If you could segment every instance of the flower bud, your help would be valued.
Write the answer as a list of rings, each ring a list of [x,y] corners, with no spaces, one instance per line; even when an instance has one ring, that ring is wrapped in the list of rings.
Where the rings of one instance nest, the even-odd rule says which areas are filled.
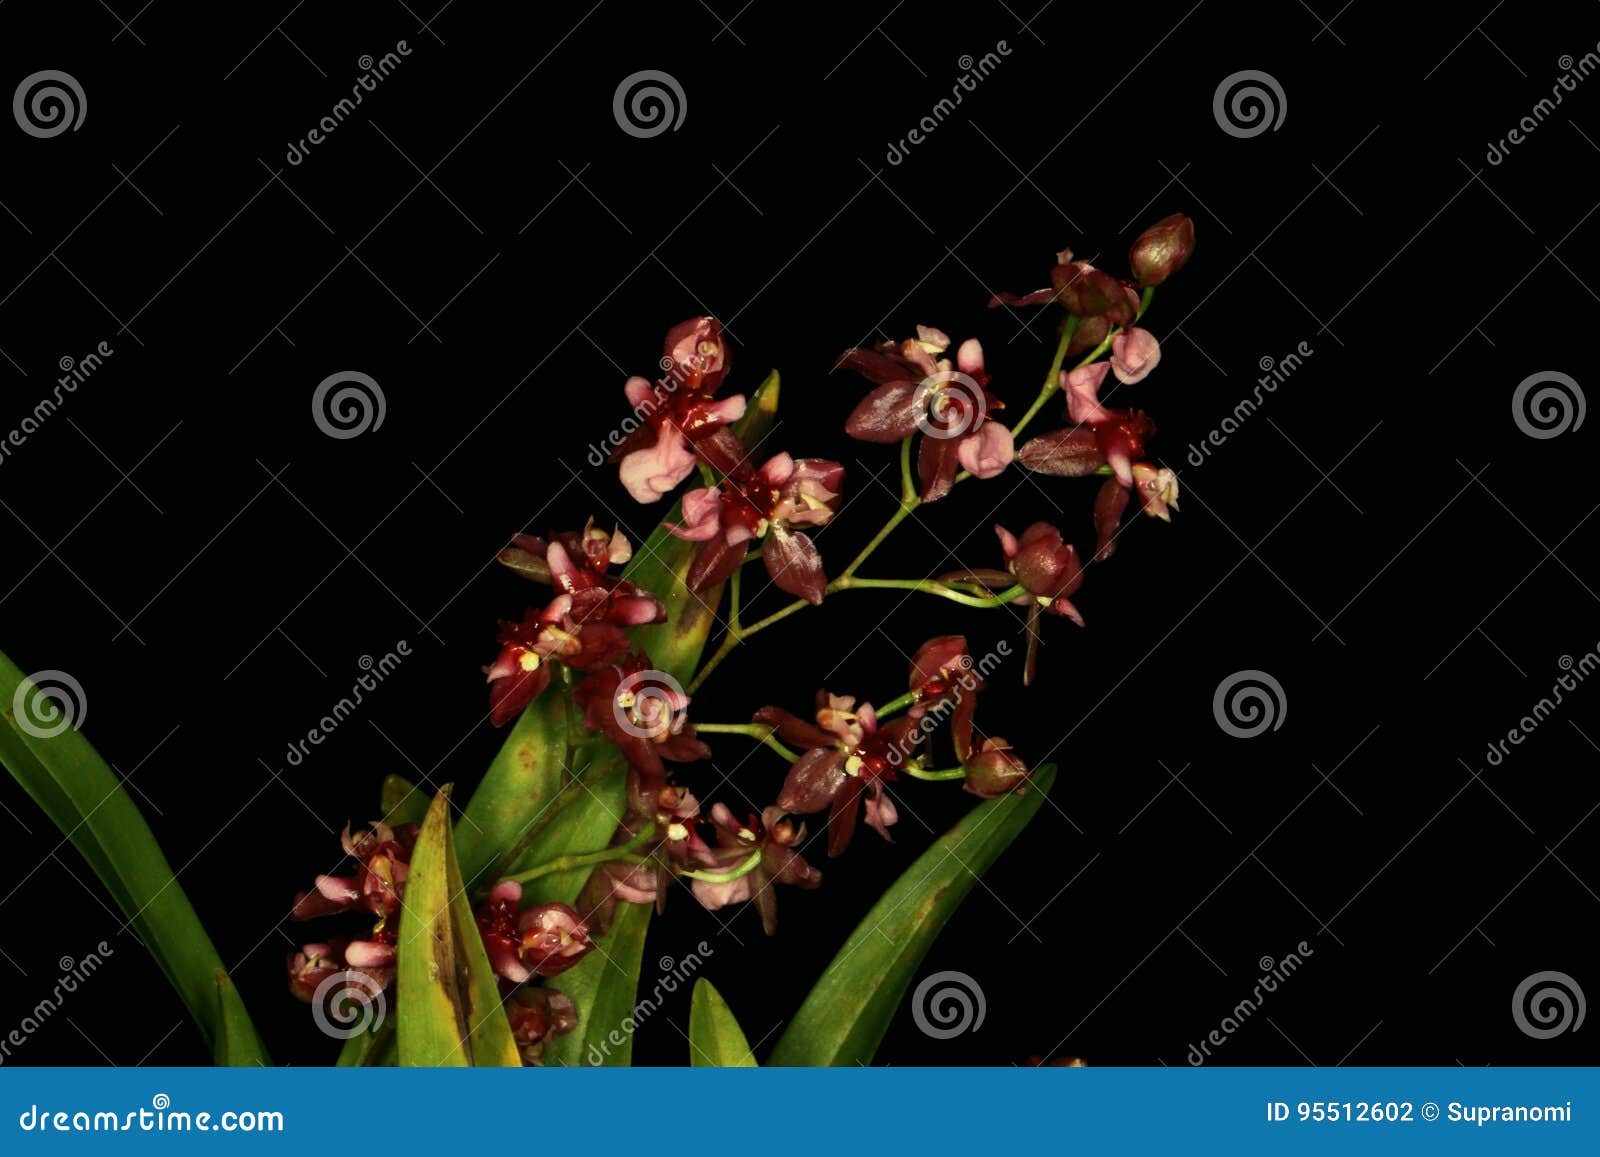
[[[1148,229],[1135,241],[1129,252],[1129,266],[1138,284],[1143,288],[1160,285],[1187,262],[1194,248],[1194,227],[1191,219],[1181,213],[1165,218]]]
[[[1024,790],[1029,775],[1027,765],[1013,752],[1005,739],[987,738],[966,764],[965,790],[984,799],[992,799],[1010,793]]]
[[[1087,318],[1122,310],[1126,303],[1122,285],[1113,277],[1085,262],[1072,262],[1056,266],[1052,271],[1052,282],[1058,298],[1069,314]]]

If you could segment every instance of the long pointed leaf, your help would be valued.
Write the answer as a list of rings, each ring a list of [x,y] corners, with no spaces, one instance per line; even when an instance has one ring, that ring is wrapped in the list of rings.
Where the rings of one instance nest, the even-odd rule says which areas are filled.
[[[689,1027],[690,1061],[691,1067],[755,1067],[757,1063],[744,1034],[727,1003],[709,981],[701,978],[695,982],[692,996]]]
[[[436,795],[423,822],[409,866],[398,940],[396,1016],[400,1064],[410,1066],[520,1065],[520,1058],[499,998],[497,982],[487,960],[454,855],[447,788]]]
[[[779,1039],[768,1064],[818,1066],[870,1063],[919,965],[937,935],[975,883],[1038,811],[1055,778],[1054,764],[1035,770],[1027,795],[1010,795],[980,804],[918,858],[872,908],[825,971]]]
[[[396,774],[388,774],[383,780],[380,797],[380,809],[386,824],[397,825],[423,822],[429,805],[429,800],[425,792],[406,778]]]
[[[115,774],[81,733],[70,726],[56,735],[37,735],[13,718],[13,704],[30,701],[37,688],[9,658],[0,653],[0,760],[90,864],[185,1004],[208,1043],[215,1048],[221,1038],[223,1005],[219,1000],[215,976],[223,964],[146,822]],[[229,1000],[229,1014],[236,1019],[235,1042],[243,1041],[248,1020],[236,991]]]
[[[219,1066],[244,1067],[270,1067],[270,1061],[231,979],[224,970],[218,969],[215,974],[218,1005],[217,1035],[214,1047],[214,1062]]]
[[[656,1010],[636,1006],[636,989],[652,907],[648,905],[624,904],[618,906],[611,928],[597,940],[597,948],[555,982],[557,987],[574,1002],[580,1020],[575,1030],[556,1039],[545,1057],[546,1064],[571,1066],[592,1065],[611,1067],[631,1065],[633,1031]]]

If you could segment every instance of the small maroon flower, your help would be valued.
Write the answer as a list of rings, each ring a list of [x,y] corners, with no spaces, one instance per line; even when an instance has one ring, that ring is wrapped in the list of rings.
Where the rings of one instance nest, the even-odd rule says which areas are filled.
[[[693,878],[690,889],[703,906],[712,911],[730,904],[752,901],[756,907],[767,935],[773,935],[777,926],[776,896],[772,885],[780,883],[813,890],[820,885],[823,874],[805,860],[797,849],[805,841],[805,826],[790,822],[780,807],[767,807],[759,818],[751,814],[742,824],[724,803],[713,804],[710,818],[716,832],[717,845],[707,865],[714,871],[730,872],[759,850],[761,857],[755,869],[730,881],[720,883]]]
[[[595,527],[592,517],[581,531],[566,531],[553,534],[548,541],[541,537],[520,534],[513,536],[513,545],[502,550],[497,560],[520,575],[533,581],[552,584],[552,577],[547,558],[549,547],[558,542],[577,565],[591,574],[599,584],[612,585],[616,579],[606,574],[610,567],[625,565],[632,557],[632,545],[619,529],[609,533]]]
[[[1117,379],[1124,384],[1135,384],[1143,380],[1158,364],[1161,356],[1159,341],[1148,331],[1135,325],[1112,338],[1110,365]]]
[[[1051,287],[1021,295],[1003,293],[994,295],[989,302],[991,308],[999,306],[1035,306],[1059,302],[1069,315],[1080,318],[1079,330],[1068,350],[1069,354],[1089,349],[1103,340],[1109,324],[1129,325],[1138,314],[1139,297],[1132,287],[1087,262],[1075,261],[1070,248],[1057,253],[1057,264],[1051,269]]]
[[[519,985],[536,976],[555,976],[574,965],[594,947],[587,924],[571,906],[556,902],[541,904],[519,911],[523,886],[514,879],[498,883],[476,915],[490,965],[499,976]]]
[[[1146,515],[1170,522],[1169,509],[1178,510],[1178,486],[1176,474],[1170,469],[1153,467],[1150,463],[1139,462],[1132,467],[1134,489],[1139,496],[1143,511]]]
[[[541,1065],[545,1048],[554,1038],[571,1032],[578,1024],[578,1015],[572,1000],[561,992],[547,986],[518,988],[504,1003],[512,1034],[525,1065]]]
[[[334,938],[326,942],[305,944],[297,951],[287,956],[287,971],[290,991],[297,999],[311,1004],[320,985],[330,977],[346,970],[343,939]]]
[[[974,663],[964,636],[940,636],[925,642],[914,655],[910,663],[909,689],[916,697],[915,711],[925,712],[940,704],[959,701],[965,693],[975,693],[983,688],[984,680],[974,669]]]
[[[573,702],[582,710],[585,729],[603,734],[619,746],[631,765],[649,780],[664,782],[665,770],[662,761],[688,762],[709,757],[710,749],[698,739],[686,714],[690,699],[669,675],[652,667],[647,656],[637,653],[592,671],[573,691]]]
[[[1066,617],[1081,627],[1085,621],[1069,597],[1083,584],[1083,568],[1074,546],[1064,541],[1060,531],[1048,523],[1031,524],[1018,538],[997,524],[995,528],[1007,559],[1010,572],[1027,593],[1015,600],[1018,604],[1030,606],[1027,621],[1028,642],[1024,670],[1024,685],[1032,684],[1037,668],[1038,629],[1041,611]]]
[[[764,565],[776,586],[816,604],[823,599],[827,581],[820,554],[804,528],[824,526],[834,515],[844,472],[840,463],[818,459],[795,459],[785,453],[772,457],[756,471],[729,477],[719,486],[687,491],[682,502],[683,523],[667,527],[677,537],[702,543],[688,572],[687,586],[697,592],[725,581],[741,564],[749,544],[760,540]]]
[[[884,782],[896,779],[896,769],[912,755],[922,736],[909,714],[880,727],[870,703],[856,706],[853,698],[818,692],[817,724],[810,723],[778,707],[763,707],[753,716],[756,722],[772,725],[784,741],[808,748],[792,766],[781,789],[776,805],[787,813],[809,814],[828,809],[829,856],[840,855],[852,839],[864,796],[867,823],[889,840],[888,828],[898,820],[896,807],[884,790]]]
[[[620,462],[620,479],[633,498],[644,503],[655,502],[692,474],[697,456],[725,474],[737,470],[746,457],[742,444],[726,426],[743,415],[746,401],[741,394],[717,401],[714,395],[728,372],[729,354],[720,324],[712,317],[699,317],[676,326],[667,334],[663,364],[667,376],[653,385],[643,377],[630,377],[623,389],[644,424],[627,436],[613,451],[611,460]]]
[[[392,827],[380,821],[373,824],[369,832],[354,836],[348,826],[341,833],[341,843],[345,852],[357,861],[355,874],[350,876],[318,875],[314,881],[314,891],[297,894],[291,915],[293,919],[304,920],[363,907],[383,920],[399,911],[410,857],[418,830],[415,824]]]
[[[919,326],[917,338],[898,343],[884,342],[875,349],[847,350],[835,367],[855,370],[877,385],[856,407],[845,424],[847,433],[858,440],[892,444],[923,432],[918,452],[918,476],[923,502],[935,501],[947,494],[960,468],[985,479],[1000,474],[1014,457],[1010,430],[987,416],[1004,405],[989,390],[981,343],[970,338],[957,349],[954,363],[944,355],[951,341],[941,330]]]

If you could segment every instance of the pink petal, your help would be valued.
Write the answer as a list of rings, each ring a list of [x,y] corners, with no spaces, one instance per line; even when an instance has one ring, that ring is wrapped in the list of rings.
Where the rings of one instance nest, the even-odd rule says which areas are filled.
[[[706,541],[718,534],[721,505],[721,491],[714,486],[687,491],[682,500],[683,524],[668,524],[667,529],[675,536],[688,541]]]
[[[958,447],[958,457],[963,468],[980,479],[992,478],[1002,473],[1014,458],[1014,446],[1010,430],[1000,422],[986,421],[972,434],[962,439]]]
[[[1157,339],[1148,331],[1135,326],[1112,339],[1111,360],[1112,370],[1119,381],[1125,384],[1134,384],[1144,379],[1157,365],[1160,359],[1160,348]]]
[[[1098,391],[1110,367],[1107,362],[1098,362],[1062,373],[1061,386],[1068,394],[1068,413],[1071,420],[1076,423],[1094,425],[1111,420],[1114,416],[1099,403]]]
[[[627,379],[624,385],[625,394],[629,402],[637,409],[643,409],[654,406],[654,387],[648,380],[642,377],[635,376]]]
[[[971,375],[981,374],[984,370],[984,357],[982,348],[978,338],[969,338],[961,344],[957,352],[957,368],[962,372]]]
[[[620,480],[634,500],[644,503],[653,503],[675,488],[693,472],[696,459],[686,440],[673,426],[662,426],[655,445],[634,451],[624,456],[620,464]]]

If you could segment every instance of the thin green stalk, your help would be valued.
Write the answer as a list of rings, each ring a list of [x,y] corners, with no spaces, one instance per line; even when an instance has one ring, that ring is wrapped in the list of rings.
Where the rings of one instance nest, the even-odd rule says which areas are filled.
[[[655,825],[651,823],[625,844],[593,852],[565,855],[516,874],[502,877],[502,880],[525,883],[543,876],[616,860],[637,863],[646,862],[647,858],[632,853],[655,835]]]
[[[1017,437],[1059,388],[1059,377],[1068,349],[1079,324],[1079,318],[1069,315],[1063,329],[1047,375],[1038,395],[1029,408],[1012,428],[1013,439]]]
[[[739,734],[758,740],[792,763],[799,759],[799,754],[791,750],[775,738],[775,728],[770,725],[757,723],[745,724],[713,724],[695,723],[696,734]]]
[[[929,771],[907,766],[900,769],[915,778],[927,781],[946,781],[966,778],[966,769],[959,767]]]
[[[978,597],[965,593],[937,580],[929,579],[870,579],[843,576],[830,585],[830,589],[897,589],[915,591],[934,595],[971,607],[990,608],[1011,602],[1025,593],[1022,585],[1015,585],[1001,592],[985,597]]]
[[[739,879],[755,869],[761,861],[762,851],[756,850],[735,868],[726,872],[711,872],[703,870],[686,870],[678,873],[680,877],[718,884],[730,883]]]

